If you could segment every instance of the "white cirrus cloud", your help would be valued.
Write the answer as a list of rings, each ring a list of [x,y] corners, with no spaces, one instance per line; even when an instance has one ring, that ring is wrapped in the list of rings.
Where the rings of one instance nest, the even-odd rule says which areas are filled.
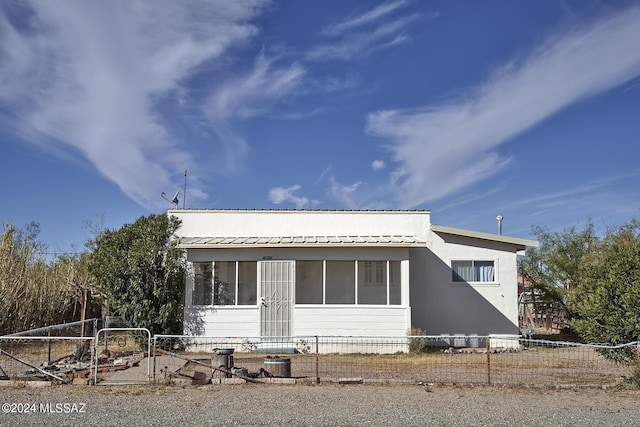
[[[400,0],[381,4],[355,17],[351,17],[328,26],[320,32],[328,39],[326,41],[310,48],[305,57],[311,61],[347,61],[368,56],[374,53],[402,43],[409,39],[407,32],[408,27],[420,18],[419,14],[394,13],[409,3],[408,2]],[[436,18],[438,13],[427,15],[428,19]]]
[[[348,209],[361,209],[363,205],[362,201],[359,198],[358,189],[365,183],[361,181],[349,184],[344,184],[336,181],[334,177],[330,177],[331,184],[328,190],[328,194],[342,206],[346,207]]]
[[[183,97],[187,81],[202,70],[203,66],[225,55],[231,48],[245,43],[257,34],[258,30],[251,22],[270,2],[262,0],[250,0],[241,2],[205,1],[104,2],[100,1],[34,1],[3,3],[0,7],[0,63],[11,64],[0,68],[0,119],[13,125],[13,130],[27,140],[76,149],[105,177],[119,186],[128,197],[147,207],[165,207],[156,195],[171,186],[172,172],[194,166],[194,161],[173,135],[162,112],[162,102]],[[198,188],[190,188],[191,195],[206,197]]]
[[[236,172],[243,169],[242,161],[249,150],[249,145],[236,129],[233,124],[233,120],[247,119],[256,116],[265,114],[277,103],[289,97],[295,97],[302,84],[306,72],[304,68],[294,63],[287,67],[275,67],[274,62],[277,58],[268,59],[262,52],[256,59],[250,72],[223,82],[208,99],[205,103],[204,108],[205,114],[213,125],[213,130],[224,150],[224,163],[218,165],[220,170],[230,173]]]
[[[640,74],[640,8],[633,7],[572,32],[552,38],[520,61],[515,61],[492,75],[470,92],[466,98],[438,105],[428,105],[421,108],[377,111],[368,115],[366,129],[368,133],[388,140],[397,167],[391,174],[391,182],[401,207],[414,207],[449,195],[471,186],[502,170],[511,160],[496,153],[497,147],[561,110],[581,100],[628,82]]]
[[[386,167],[386,163],[382,160],[374,160],[371,165],[371,166],[374,171],[378,171],[383,169]]]
[[[310,202],[308,198],[295,196],[294,193],[302,188],[301,186],[297,184],[287,188],[281,187],[277,187],[269,190],[269,198],[272,203],[279,205],[285,203],[291,203],[298,209],[302,209],[308,207]]]
[[[274,66],[274,59],[269,59],[262,53],[256,58],[253,69],[249,73],[222,83],[208,101],[206,108],[207,115],[216,120],[227,120],[233,118],[245,119],[261,114],[270,104],[287,96],[292,96],[301,85],[306,72],[303,67],[295,63],[285,68],[278,68]]]
[[[359,15],[352,17],[331,25],[322,30],[322,34],[329,36],[337,36],[349,31],[372,23],[379,20],[408,3],[404,0],[397,0],[390,2],[384,3]]]

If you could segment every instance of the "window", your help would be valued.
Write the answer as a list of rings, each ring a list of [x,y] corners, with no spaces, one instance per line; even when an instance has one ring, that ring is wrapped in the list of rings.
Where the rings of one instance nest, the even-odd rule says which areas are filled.
[[[376,286],[377,285],[386,285],[386,261],[360,261],[359,264],[360,267],[359,274],[361,281],[364,285]]]
[[[257,302],[257,262],[246,262],[238,262],[238,305],[255,305]]]
[[[192,291],[191,304],[196,306],[219,305],[255,305],[257,298],[257,262],[218,261],[220,262],[194,262],[194,281]]]
[[[296,261],[296,287],[295,300],[296,304],[323,304],[323,261]]]
[[[495,282],[495,261],[453,261],[451,262],[453,282],[470,282],[491,283]]]
[[[389,304],[394,305],[401,305],[401,291],[400,280],[401,276],[400,269],[401,265],[400,261],[389,261]]]
[[[341,261],[328,260],[324,261],[296,261],[295,303],[297,304],[392,305],[401,305],[401,261]]]
[[[213,300],[214,305],[231,305],[235,303],[236,264],[235,262],[214,262],[214,269],[215,274],[214,279],[214,295]]]
[[[194,263],[194,284],[192,292],[192,305],[212,305],[212,263]]]
[[[326,261],[326,304],[355,304],[355,266],[353,261]]]
[[[295,304],[376,305],[401,305],[401,261],[369,261],[304,260],[295,262]],[[194,306],[253,306],[257,304],[258,278],[256,261],[218,261],[214,262],[193,262],[194,274],[190,304]]]
[[[358,261],[358,304],[387,304],[387,261]]]

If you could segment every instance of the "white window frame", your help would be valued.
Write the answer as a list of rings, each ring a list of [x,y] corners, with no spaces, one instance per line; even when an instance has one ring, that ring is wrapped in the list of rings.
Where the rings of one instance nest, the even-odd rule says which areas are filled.
[[[402,306],[402,302],[399,304],[391,304],[391,287],[400,286],[402,291],[402,268],[399,269],[400,279],[397,284],[392,286],[390,272],[391,266],[391,262],[400,262],[403,260],[384,259],[386,260],[343,260],[324,259],[315,261],[322,261],[322,302],[315,304],[296,303],[295,306],[303,307],[322,306],[348,307],[359,306],[363,307],[378,306],[384,306],[397,307]],[[330,261],[348,261],[352,262],[355,270],[354,279],[354,292],[355,302],[352,304],[329,304],[326,302],[327,292],[327,263]],[[358,303],[358,291],[359,269],[359,263],[372,262],[371,274],[374,281],[377,277],[377,263],[384,263],[382,267],[384,276],[384,271],[386,271],[386,282],[367,282],[363,283],[363,289],[375,285],[384,285],[386,288],[386,302],[383,304],[370,304]],[[294,260],[297,261],[308,261],[306,260]],[[401,302],[402,300],[402,292],[401,294]]]
[[[256,289],[256,304],[238,304],[239,298],[238,294],[239,290],[239,262],[256,262],[256,272],[257,270],[257,261],[241,261],[237,260],[231,261],[217,260],[219,261],[192,261],[190,267],[193,271],[190,289],[191,290],[190,295],[186,295],[189,299],[188,307],[199,308],[220,308],[231,307],[235,308],[248,307],[256,307],[258,303],[257,288]],[[232,262],[235,264],[234,281],[234,300],[233,304],[213,304],[215,300],[215,270],[217,262]],[[195,264],[211,264],[211,294],[212,304],[202,304],[203,305],[193,304],[193,294],[195,291],[196,281]],[[256,287],[258,286],[257,277],[256,278]]]
[[[449,284],[452,286],[464,286],[468,285],[477,286],[500,286],[499,275],[499,260],[496,258],[473,258],[469,257],[467,258],[454,258],[449,260],[449,266],[450,270],[449,279]],[[494,281],[455,281],[454,278],[455,271],[453,265],[456,262],[493,262],[494,273],[493,277]]]

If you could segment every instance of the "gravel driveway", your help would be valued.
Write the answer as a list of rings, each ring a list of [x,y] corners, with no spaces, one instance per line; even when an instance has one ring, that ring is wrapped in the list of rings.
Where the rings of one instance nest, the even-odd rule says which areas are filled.
[[[241,385],[173,386],[131,386],[111,387],[59,386],[35,388],[0,387],[0,402],[3,406],[0,415],[0,426],[184,426],[226,425],[233,426],[359,426],[363,425],[388,426],[430,425],[457,426],[479,425],[562,426],[640,425],[640,392],[593,389],[563,390],[486,387],[467,387],[404,385],[280,385],[245,384]],[[8,409],[22,412],[6,413]]]

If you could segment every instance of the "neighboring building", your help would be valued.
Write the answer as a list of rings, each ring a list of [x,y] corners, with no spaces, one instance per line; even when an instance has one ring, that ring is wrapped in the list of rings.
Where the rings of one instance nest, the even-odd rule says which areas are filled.
[[[419,328],[430,334],[515,335],[519,334],[516,252],[538,244],[534,241],[432,225],[429,211],[333,211],[303,210],[170,210],[168,214],[178,217],[183,222],[176,234],[187,254],[188,266],[185,300],[185,334],[224,337],[287,336],[333,335],[338,336],[404,336],[410,328]]]

